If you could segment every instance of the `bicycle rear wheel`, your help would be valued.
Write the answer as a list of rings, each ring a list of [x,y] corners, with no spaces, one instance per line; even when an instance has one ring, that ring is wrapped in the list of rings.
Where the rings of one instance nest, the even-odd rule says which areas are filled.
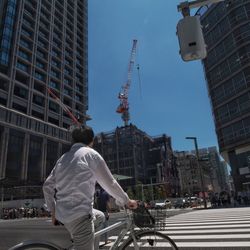
[[[25,242],[21,243],[9,249],[10,250],[59,250],[59,248],[48,243],[30,242]]]
[[[152,230],[147,230],[149,231],[139,231],[139,232],[135,234],[136,242],[136,244],[131,236],[130,236],[122,245],[120,249],[123,250],[137,249],[136,246],[140,249],[146,250],[155,249],[167,249],[178,250],[178,248],[172,239],[168,237],[168,236],[156,231]]]

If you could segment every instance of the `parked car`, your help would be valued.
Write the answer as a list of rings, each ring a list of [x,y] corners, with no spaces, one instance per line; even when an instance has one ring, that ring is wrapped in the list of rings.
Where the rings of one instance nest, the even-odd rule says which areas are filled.
[[[190,206],[190,205],[189,201],[184,198],[179,198],[175,200],[174,205],[175,208],[185,208]]]

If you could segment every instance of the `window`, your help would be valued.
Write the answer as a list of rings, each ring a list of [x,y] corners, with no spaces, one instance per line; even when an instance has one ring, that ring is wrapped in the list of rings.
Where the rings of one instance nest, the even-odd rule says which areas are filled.
[[[33,27],[33,23],[29,20],[25,18],[23,18],[23,23],[27,26],[31,28]]]
[[[245,111],[249,110],[250,108],[250,94],[248,93],[247,93],[243,95],[238,98],[239,106],[240,110],[244,112]]]
[[[44,119],[44,114],[36,111],[34,110],[32,110],[32,116],[42,120]]]
[[[230,115],[229,117],[229,113],[228,110],[227,105],[225,105],[221,107],[217,110],[218,114],[218,118],[220,121],[224,121],[228,119],[229,119]]]
[[[239,114],[239,106],[237,100],[232,100],[234,101],[231,101],[228,105],[229,112],[231,117],[232,118]]]
[[[40,39],[37,41],[37,43],[38,45],[43,48],[47,48],[47,43],[46,43]]]
[[[14,89],[14,93],[15,95],[25,99],[28,97],[28,90],[19,86],[15,86]]]
[[[60,67],[60,63],[54,60],[51,60],[51,63],[53,66]]]
[[[71,95],[71,91],[69,89],[65,88],[64,89],[64,94],[68,95],[69,97]]]
[[[29,68],[28,65],[25,64],[18,61],[16,65],[17,68],[28,73],[29,72]]]
[[[34,103],[40,106],[44,106],[44,97],[37,95],[33,95],[33,103]]]
[[[33,34],[34,33],[24,28],[22,28],[22,34],[28,37],[32,38]]]
[[[37,72],[35,72],[35,78],[41,81],[44,81],[44,83],[46,78],[44,74]]]
[[[13,102],[13,103],[12,107],[16,110],[21,111],[19,112],[26,113],[27,112],[27,108],[19,104]]]
[[[20,44],[23,48],[24,47],[28,49],[32,49],[32,47],[30,43],[23,39],[20,39]]]
[[[51,87],[59,90],[59,84],[56,82],[51,80],[49,83],[50,88]]]
[[[18,53],[19,56],[28,61],[32,60],[31,59],[29,54],[21,50],[19,50]]]
[[[236,90],[238,90],[242,88],[246,87],[246,83],[245,78],[243,73],[242,72],[238,74],[232,78],[233,83]]]
[[[41,69],[45,69],[46,68],[45,63],[41,63],[43,62],[37,60],[36,62],[36,66]]]
[[[59,112],[59,108],[58,104],[55,103],[51,101],[49,101],[49,109],[57,113]]]
[[[60,78],[60,73],[56,71],[52,70],[51,70],[50,74],[51,76],[56,78]]]
[[[38,49],[36,55],[41,58],[45,58],[44,59],[46,58],[46,54],[43,52],[39,50]]]
[[[77,93],[75,97],[77,101],[81,102],[82,101],[82,97],[79,95]]]
[[[60,53],[54,50],[52,50],[51,54],[53,55],[51,56],[60,57]]]
[[[80,92],[84,91],[83,90],[83,87],[78,84],[76,84],[76,90]]]

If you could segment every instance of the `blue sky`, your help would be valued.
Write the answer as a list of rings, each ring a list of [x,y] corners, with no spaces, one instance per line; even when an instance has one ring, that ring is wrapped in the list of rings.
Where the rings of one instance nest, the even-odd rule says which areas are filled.
[[[123,122],[120,115],[116,113],[116,109],[119,104],[118,94],[127,78],[127,68],[133,39],[138,39],[138,46],[135,65],[140,64],[141,90],[139,83],[136,67],[134,67],[132,82],[129,92],[129,98],[131,123],[152,136],[160,135],[164,133],[172,137],[172,145],[174,150],[192,150],[194,146],[191,140],[185,140],[185,136],[197,136],[199,147],[217,146],[217,140],[203,69],[200,61],[186,62],[182,61],[179,52],[178,39],[176,35],[176,27],[178,20],[183,17],[177,10],[177,5],[182,1],[172,0],[89,0],[89,7],[89,109],[88,113],[93,119],[87,124],[92,126],[96,133],[114,130],[118,126],[122,126]]]

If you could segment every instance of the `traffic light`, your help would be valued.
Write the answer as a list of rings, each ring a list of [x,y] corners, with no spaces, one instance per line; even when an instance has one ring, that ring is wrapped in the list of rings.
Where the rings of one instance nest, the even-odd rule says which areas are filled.
[[[206,46],[203,35],[202,30],[202,25],[201,27],[199,16],[186,16],[178,22],[177,27],[177,34],[179,42],[181,56],[184,61],[188,61],[204,59],[207,55]]]

